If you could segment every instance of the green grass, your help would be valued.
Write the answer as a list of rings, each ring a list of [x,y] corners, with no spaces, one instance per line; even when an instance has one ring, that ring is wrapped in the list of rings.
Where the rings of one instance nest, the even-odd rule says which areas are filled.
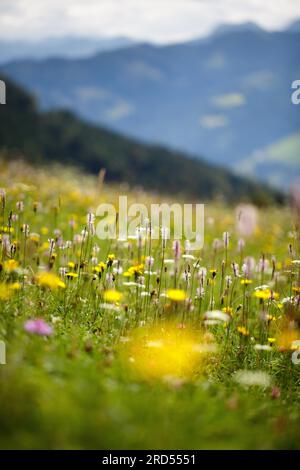
[[[174,274],[174,264],[161,269],[163,259],[174,257],[171,240],[163,252],[161,240],[150,244],[147,238],[139,251],[136,241],[104,243],[90,234],[83,240],[61,249],[59,240],[73,240],[85,228],[87,211],[94,211],[100,202],[116,202],[120,188],[102,185],[94,179],[71,170],[54,167],[49,170],[35,169],[20,163],[1,164],[0,185],[6,192],[2,215],[0,292],[0,337],[6,344],[7,364],[0,366],[0,448],[151,449],[299,449],[300,433],[299,376],[300,366],[292,363],[292,341],[299,338],[299,265],[292,262],[299,259],[299,240],[289,208],[272,207],[257,212],[257,226],[246,240],[242,254],[237,248],[238,234],[235,208],[216,204],[206,206],[205,247],[191,260],[181,256]],[[48,337],[28,333],[24,327],[27,320],[41,318],[54,330]],[[156,275],[149,277],[141,265],[129,279],[122,274],[138,264],[145,264],[144,255],[153,255]],[[236,380],[236,372],[263,372],[263,380],[256,378],[257,385],[247,386]],[[227,321],[211,325],[205,324],[205,312],[213,310],[227,311]],[[159,197],[146,193],[129,191],[129,201],[157,202]],[[201,301],[196,289],[201,285],[200,266],[208,268]],[[242,263],[250,256],[254,265],[247,277],[241,272]],[[187,299],[177,303],[168,290],[176,284],[177,291]],[[221,238],[224,231],[231,233],[229,247],[226,251]],[[40,276],[42,272],[54,274],[47,287]],[[62,276],[60,268],[65,267],[76,275],[73,279]],[[116,297],[111,302],[112,310],[104,307],[111,290]],[[269,290],[260,290],[261,299],[255,296],[255,288],[267,283]],[[268,262],[263,273],[258,265],[263,255]],[[239,264],[240,277],[234,277],[232,262]],[[144,283],[144,288],[126,286],[127,281]],[[49,238],[55,238],[54,252],[49,253]],[[24,211],[20,212],[16,203],[24,201]],[[255,349],[255,345],[269,346],[267,351]],[[29,224],[29,234],[25,234],[23,224]],[[240,282],[246,278],[253,281],[247,285]],[[123,273],[113,271],[121,265]],[[183,272],[190,273],[187,283]],[[214,241],[217,237],[220,241],[217,247]]]

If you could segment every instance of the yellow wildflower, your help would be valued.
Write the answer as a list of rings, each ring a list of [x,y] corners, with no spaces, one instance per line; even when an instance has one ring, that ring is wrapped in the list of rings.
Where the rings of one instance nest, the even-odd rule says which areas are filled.
[[[45,251],[49,249],[49,242],[43,242],[41,246],[39,248],[39,252],[41,252]]]
[[[17,269],[19,265],[18,261],[14,260],[15,259],[11,259],[4,262],[4,270],[8,272],[12,272],[16,270]]]
[[[243,326],[239,326],[238,325],[237,330],[241,335],[245,336],[249,336],[249,331]]]
[[[285,351],[293,349],[293,344],[294,342],[299,340],[300,338],[300,334],[299,330],[286,328],[280,334],[278,338],[278,347],[280,351]]]
[[[103,297],[105,301],[114,303],[115,302],[119,302],[122,298],[123,297],[122,293],[119,292],[115,290],[108,290],[104,292]]]
[[[261,289],[263,290],[259,290],[255,291],[253,295],[257,298],[265,300],[273,299],[276,300],[279,298],[279,293],[271,291],[270,289]]]
[[[187,296],[185,291],[180,289],[171,289],[167,290],[167,297],[171,300],[175,302],[180,302],[186,300]]]
[[[240,281],[242,285],[248,285],[252,283],[253,281],[249,279],[243,279]]]
[[[228,314],[231,315],[233,314],[233,308],[232,308],[228,306],[223,308],[222,309],[223,312]]]
[[[269,336],[268,341],[270,344],[274,344],[276,342],[276,338],[270,337]]]
[[[269,314],[266,315],[266,320],[269,321],[275,321],[276,319],[276,317]]]
[[[67,272],[66,274],[67,278],[72,279],[77,278],[78,276],[78,274],[74,272]]]
[[[129,277],[133,275],[137,276],[142,275],[143,270],[144,266],[143,264],[139,264],[132,266],[128,268],[128,270],[124,273],[122,274],[126,277]]]
[[[58,288],[65,288],[66,286],[65,284],[59,277],[52,273],[48,272],[42,272],[37,275],[37,283],[42,287],[47,287],[53,290],[57,289]]]
[[[105,271],[106,265],[104,262],[100,262],[98,265],[98,266],[103,273],[104,269]]]
[[[14,229],[13,227],[3,226],[5,227],[1,227],[1,231],[5,233],[14,233]]]
[[[40,237],[40,235],[36,233],[31,233],[29,236],[29,238],[32,242],[37,243],[39,243]]]
[[[12,292],[9,288],[8,284],[2,283],[0,283],[0,300],[9,300],[12,294]]]

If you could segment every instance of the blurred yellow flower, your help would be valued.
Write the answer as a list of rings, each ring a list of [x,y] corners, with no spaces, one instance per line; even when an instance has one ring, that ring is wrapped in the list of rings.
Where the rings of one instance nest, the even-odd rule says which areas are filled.
[[[104,262],[100,262],[98,265],[98,266],[102,272],[103,272],[106,267],[106,264]]]
[[[38,274],[36,278],[37,280],[38,285],[42,287],[47,287],[53,290],[57,289],[58,288],[65,288],[66,286],[65,284],[59,277],[52,273],[48,272],[43,272]]]
[[[29,233],[29,238],[31,241],[35,243],[39,243],[40,237],[40,235],[36,233],[31,233],[30,235]]]
[[[14,229],[15,228],[11,227],[3,226],[5,227],[1,227],[1,231],[4,233],[14,233]]]
[[[67,272],[66,274],[67,278],[72,279],[77,278],[78,276],[78,274],[73,272]]]
[[[249,279],[243,279],[240,281],[242,285],[247,285],[252,284],[253,281]]]
[[[241,335],[245,336],[249,336],[249,331],[243,326],[239,326],[238,325],[237,330]]]
[[[233,308],[232,308],[228,306],[229,307],[226,307],[222,308],[222,312],[226,313],[230,315],[232,315],[233,311]]]
[[[40,253],[41,252],[45,251],[49,249],[49,242],[43,242],[39,248]]]
[[[11,298],[12,294],[12,292],[10,288],[9,290],[9,285],[4,283],[0,283],[0,300],[9,300]]]
[[[18,261],[14,260],[15,259],[11,259],[4,262],[4,270],[8,272],[10,272],[14,271],[18,268],[19,264]]]
[[[167,290],[167,297],[171,300],[175,302],[180,302],[186,300],[187,296],[185,291],[180,289],[171,289]]]
[[[292,350],[293,348],[293,343],[298,340],[300,340],[300,331],[296,329],[286,328],[279,334],[278,341],[278,347],[280,351],[285,351]]]
[[[271,291],[270,289],[263,289],[255,291],[253,295],[257,298],[265,300],[273,299],[274,300],[278,300],[279,296],[279,293]]]
[[[118,302],[122,300],[123,294],[115,290],[108,290],[104,292],[103,297],[105,301],[110,302]]]
[[[137,265],[129,267],[128,270],[123,273],[123,276],[128,277],[132,277],[130,276],[135,275],[137,276],[142,275],[143,270],[144,266],[143,264],[137,264]]]

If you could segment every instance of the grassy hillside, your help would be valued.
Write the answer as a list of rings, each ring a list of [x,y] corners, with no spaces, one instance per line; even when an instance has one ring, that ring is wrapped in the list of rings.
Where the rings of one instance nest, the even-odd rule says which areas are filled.
[[[7,82],[7,105],[0,107],[0,148],[8,150],[10,154],[24,156],[32,161],[39,162],[57,161],[63,164],[75,164],[88,171],[98,173],[100,169],[105,168],[108,181],[122,182],[143,187],[152,191],[171,194],[183,194],[188,197],[209,199],[219,195],[230,201],[241,199],[246,199],[261,205],[273,201],[281,201],[281,195],[277,192],[234,175],[227,171],[196,159],[189,158],[178,152],[155,146],[146,145],[84,122],[70,112],[56,111],[45,113],[39,111],[32,97],[11,82]]]

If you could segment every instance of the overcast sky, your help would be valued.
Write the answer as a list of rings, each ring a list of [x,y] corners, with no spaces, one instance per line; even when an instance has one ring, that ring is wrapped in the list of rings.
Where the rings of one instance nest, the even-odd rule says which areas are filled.
[[[97,36],[116,36],[123,35],[135,38],[159,42],[168,42],[179,41],[205,35],[220,23],[236,23],[248,21],[254,21],[268,29],[280,29],[292,21],[300,18],[300,0],[0,0],[0,37],[10,39],[24,38],[29,39],[38,39],[44,37],[70,35]]]

